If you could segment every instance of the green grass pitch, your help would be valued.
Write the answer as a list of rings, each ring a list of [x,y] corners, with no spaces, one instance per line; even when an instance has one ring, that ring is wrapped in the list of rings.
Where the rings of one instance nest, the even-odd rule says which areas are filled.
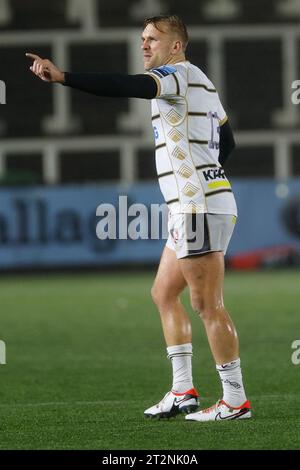
[[[166,355],[159,317],[150,298],[150,290],[154,273],[125,274],[92,274],[0,277],[1,308],[0,339],[6,342],[7,365],[0,365],[0,410],[1,416],[0,449],[172,449],[300,449],[300,421],[299,400],[300,366],[292,363],[292,341],[300,338],[299,315],[300,295],[299,270],[256,273],[227,273],[225,285],[225,302],[237,327],[240,339],[243,374],[248,396],[253,406],[253,420],[207,423],[185,422],[182,416],[166,421],[146,420],[142,410],[158,401],[170,389],[171,367]],[[220,397],[221,389],[201,322],[188,306],[192,319],[194,352],[193,365],[194,382],[202,397],[202,407],[210,406]],[[188,305],[188,296],[186,292],[183,302]]]

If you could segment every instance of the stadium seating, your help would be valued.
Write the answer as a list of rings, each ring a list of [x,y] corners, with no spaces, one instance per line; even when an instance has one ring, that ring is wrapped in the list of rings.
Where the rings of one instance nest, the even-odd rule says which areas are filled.
[[[137,0],[104,2],[100,0],[54,0],[50,2],[7,0],[0,0],[0,79],[7,84],[7,105],[0,108],[0,134],[3,146],[0,156],[2,171],[32,169],[39,181],[44,183],[99,180],[127,180],[121,162],[125,152],[133,154],[131,163],[135,166],[134,177],[141,179],[155,178],[151,132],[145,103],[126,99],[101,99],[72,90],[49,86],[30,75],[25,54],[29,49],[43,56],[62,61],[68,71],[113,71],[133,73],[143,72],[138,58],[139,42],[139,30],[144,16],[175,11],[182,16],[190,28],[191,39],[188,54],[189,60],[199,65],[215,82],[236,133],[239,145],[234,162],[229,162],[228,169],[232,176],[274,176],[277,170],[274,162],[277,142],[286,146],[287,157],[295,174],[300,174],[299,155],[299,140],[295,139],[300,120],[299,106],[292,105],[290,98],[291,79],[300,78],[300,34],[296,27],[300,17],[298,3],[293,0],[251,0],[210,0],[194,4],[194,0],[178,1]],[[56,171],[52,176],[47,175],[47,159],[53,155],[58,163]],[[104,153],[111,155],[103,165],[104,158],[93,160]],[[252,138],[258,133],[263,133],[259,143]],[[88,136],[95,138],[94,144],[86,144]],[[75,136],[74,150],[70,145]],[[128,143],[124,151],[123,141]],[[289,140],[286,133],[291,133]]]

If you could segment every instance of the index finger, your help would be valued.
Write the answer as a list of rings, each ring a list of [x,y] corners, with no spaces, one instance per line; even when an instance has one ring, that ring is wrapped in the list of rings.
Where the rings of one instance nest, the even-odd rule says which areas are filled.
[[[42,58],[37,55],[32,53],[26,53],[25,55],[30,58],[34,60],[39,60]]]

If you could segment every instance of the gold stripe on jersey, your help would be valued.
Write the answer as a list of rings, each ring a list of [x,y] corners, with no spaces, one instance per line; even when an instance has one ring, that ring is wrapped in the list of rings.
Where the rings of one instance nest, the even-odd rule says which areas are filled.
[[[189,182],[183,187],[182,191],[186,196],[191,197],[195,195],[199,190],[200,188],[194,185]]]
[[[210,189],[214,189],[224,187],[231,188],[229,181],[216,181],[208,184],[208,188]]]
[[[179,114],[176,110],[172,109],[168,112],[168,113],[164,115],[167,121],[174,125],[178,123],[182,120],[182,115]]]
[[[181,198],[180,191],[180,190],[177,179],[175,176],[175,181],[177,189],[177,198],[175,199],[170,201],[166,201],[167,204],[176,203],[174,202],[179,202],[180,196]],[[170,150],[166,144],[166,154],[167,152],[169,162],[173,172],[174,173],[174,163],[170,153]],[[165,128],[164,123],[162,123],[162,129],[164,136],[165,142],[167,142],[167,136]],[[157,107],[161,115],[161,110],[159,104],[159,100],[157,100]],[[172,131],[176,130],[177,129],[172,129]],[[183,137],[181,133],[179,134]]]
[[[232,194],[232,189],[222,189],[214,191],[213,191],[205,194],[206,197],[212,196],[218,194],[225,192],[231,192]]]
[[[183,139],[184,135],[176,129],[171,129],[171,131],[169,131],[167,135],[176,143]]]
[[[180,147],[176,146],[172,152],[172,155],[176,158],[180,160],[184,160],[185,159],[187,155]]]
[[[228,118],[228,116],[226,116],[221,120],[219,120],[219,122],[220,126],[221,126],[227,122]]]
[[[203,208],[204,206],[205,211],[207,211],[207,205],[205,195],[205,190],[202,183],[201,179],[196,169],[196,163],[193,157],[193,149],[191,143],[192,145],[193,141],[192,139],[189,139],[188,143],[189,147],[189,154],[192,161],[192,163],[196,171],[196,174],[198,178],[199,183],[203,197],[204,201]],[[190,119],[186,119],[186,135],[189,136],[190,134],[190,129],[191,121]]]
[[[194,202],[195,201],[191,201],[187,204],[186,209],[187,207],[187,212],[193,213],[197,213],[198,211],[199,205]]]
[[[190,168],[190,167],[185,164],[182,164],[180,168],[177,171],[177,173],[181,176],[185,178],[189,178],[194,172],[194,170]]]
[[[217,90],[216,89],[212,89],[208,88],[205,84],[189,83],[188,82],[188,87],[202,88],[209,92],[212,92],[217,93]]]
[[[155,97],[155,98],[159,96],[160,96],[161,92],[161,85],[159,79],[155,76],[156,75],[148,72],[147,74],[151,76],[156,82],[157,86],[157,93]]]

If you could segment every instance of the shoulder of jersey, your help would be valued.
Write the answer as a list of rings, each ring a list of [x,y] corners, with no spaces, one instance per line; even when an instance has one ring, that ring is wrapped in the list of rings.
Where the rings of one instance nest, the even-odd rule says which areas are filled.
[[[154,74],[160,78],[173,74],[178,70],[175,68],[177,67],[164,65],[165,66],[163,66],[156,68],[150,69],[149,72]]]

